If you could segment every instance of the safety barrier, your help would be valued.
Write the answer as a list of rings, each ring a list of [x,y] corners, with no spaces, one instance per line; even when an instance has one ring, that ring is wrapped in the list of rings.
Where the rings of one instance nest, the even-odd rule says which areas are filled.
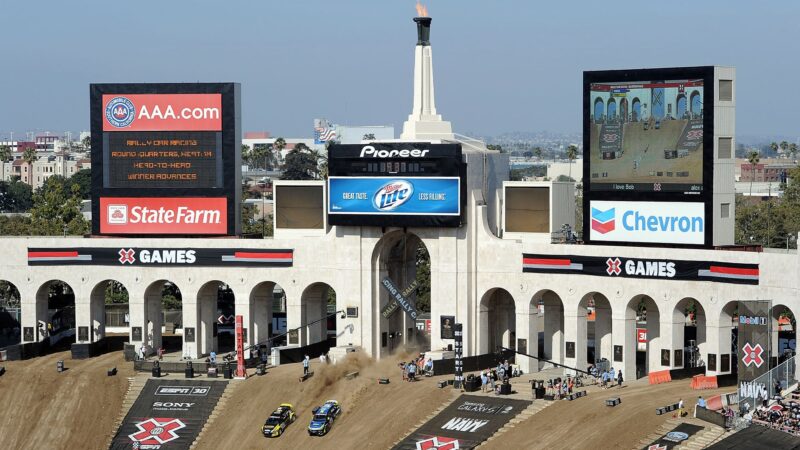
[[[714,389],[718,388],[717,377],[715,376],[696,375],[692,378],[691,385],[692,389],[697,390],[710,389]]]
[[[669,370],[664,370],[660,371],[650,372],[648,376],[650,386],[653,385],[665,383],[672,381],[671,375]]]

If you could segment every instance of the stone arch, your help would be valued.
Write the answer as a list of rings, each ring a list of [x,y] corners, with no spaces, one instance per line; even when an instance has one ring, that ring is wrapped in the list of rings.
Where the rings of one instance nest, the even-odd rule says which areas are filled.
[[[635,296],[627,303],[625,313],[625,335],[632,337],[632,345],[625,345],[624,355],[626,374],[623,376],[633,379],[644,377],[651,371],[657,371],[661,369],[661,359],[660,350],[661,346],[660,313],[658,306],[653,298],[645,294],[640,294]],[[637,351],[638,334],[636,329],[644,329],[646,333],[646,341],[643,346],[645,351]]]
[[[4,316],[0,320],[0,348],[10,345],[19,343],[21,340],[21,297],[20,292],[16,285],[10,281],[0,279],[0,316]]]
[[[538,316],[531,315],[531,320],[537,320],[536,330],[543,330],[538,332],[538,355],[543,358],[560,364],[564,363],[565,354],[564,352],[565,342],[564,305],[560,296],[553,290],[545,289],[539,291],[533,295],[529,306],[531,311],[540,311]]]
[[[106,326],[129,328],[130,319],[129,306],[129,293],[127,289],[122,283],[112,279],[107,279],[96,284],[90,293],[88,321],[81,321],[82,324],[89,323],[88,337],[88,342],[96,342],[106,337]],[[82,337],[79,332],[78,340],[80,343]],[[110,308],[106,307],[108,302]]]
[[[789,357],[795,355],[795,350],[791,348],[791,340],[795,340],[795,344],[797,337],[796,317],[792,309],[783,304],[773,304],[771,318],[772,324],[771,348],[772,348],[770,365],[782,362]]]
[[[605,105],[603,99],[599,97],[594,99],[593,109],[594,113],[594,118],[596,123],[601,123],[605,115]]]
[[[184,316],[187,312],[183,309],[183,300],[180,288],[172,281],[164,279],[151,282],[145,289],[142,320],[132,323],[130,341],[145,344],[145,354],[150,355],[155,354],[158,349],[163,347],[166,352],[181,352],[182,356],[192,355],[191,350],[197,347],[197,338],[195,329],[188,330],[183,327]],[[183,335],[182,341],[178,341],[175,336],[177,329],[182,329]],[[163,307],[167,298],[167,308]],[[169,323],[166,327],[165,322]]]
[[[640,99],[636,96],[631,103],[632,116],[632,120],[634,121],[638,121],[642,120],[641,113],[641,107],[642,105]]]
[[[629,107],[627,98],[623,98],[620,100],[619,111],[620,117],[623,122],[627,122],[629,119]]]
[[[598,292],[590,292],[583,296],[578,305],[577,314],[576,367],[583,370],[587,364],[596,364],[600,359],[612,360],[612,305],[606,296]],[[580,357],[585,354],[585,358]]]
[[[286,336],[276,338],[276,336],[285,334],[287,330],[287,300],[286,293],[280,284],[273,281],[263,281],[255,286],[250,292],[249,301],[250,314],[249,333],[250,342],[267,345],[268,347],[286,345]]]
[[[43,283],[38,289],[36,295],[36,320],[35,340],[40,341],[49,337],[51,344],[75,342],[75,292],[69,284],[61,280],[54,279]]]
[[[672,319],[673,329],[671,334],[673,354],[671,355],[672,367],[696,367],[707,363],[703,355],[708,355],[707,318],[705,309],[697,299],[690,297],[686,297],[677,302],[672,313]],[[682,350],[677,354],[675,350]]]
[[[515,348],[516,334],[516,310],[513,296],[504,288],[490,288],[481,298],[479,309],[479,341],[478,346],[479,354],[495,353],[499,347]]]
[[[329,332],[335,333],[336,329],[335,314],[337,310],[336,297],[336,291],[328,284],[324,282],[315,282],[306,287],[303,291],[300,299],[301,307],[300,325],[301,329],[299,337],[301,346],[304,346],[327,341]],[[289,345],[293,344],[290,335]],[[330,319],[334,319],[332,323],[328,323]]]
[[[198,318],[197,323],[198,355],[206,355],[213,351],[221,353],[232,352],[235,348],[234,342],[235,308],[235,297],[232,290],[228,284],[220,280],[212,280],[203,284],[198,291],[197,296],[196,313]]]
[[[617,107],[616,102],[614,98],[610,98],[607,103],[607,119],[608,121],[612,121],[616,118],[617,112]]]
[[[430,252],[432,241],[426,242],[422,235],[401,230],[395,230],[385,234],[376,244],[372,252],[371,265],[372,317],[370,318],[373,332],[372,339],[373,354],[379,359],[388,355],[404,345],[413,351],[426,351],[430,349],[430,336],[418,332],[415,321],[399,307],[385,318],[382,313],[391,301],[390,293],[383,285],[383,280],[388,277],[400,291],[408,290],[407,300],[416,307],[417,303],[417,289],[410,289],[416,279],[418,269],[417,250],[422,247],[428,253],[431,263],[428,270],[433,270],[434,262]],[[435,280],[431,276],[430,306],[435,305],[433,284]],[[432,332],[436,333],[438,326],[432,319]]]
[[[681,93],[676,96],[676,118],[679,119],[683,118],[684,114],[687,112],[688,108],[687,99],[685,94]]]
[[[714,361],[711,361],[711,356],[708,356],[706,362],[707,366],[711,371],[712,362],[718,373],[729,373],[734,370],[733,365],[737,364],[737,360],[736,356],[738,352],[737,346],[738,326],[738,301],[734,300],[724,304],[720,310],[717,333],[720,355],[713,354]]]
[[[691,91],[689,98],[689,109],[693,116],[698,116],[702,114],[703,107],[703,103],[702,96],[698,90]]]

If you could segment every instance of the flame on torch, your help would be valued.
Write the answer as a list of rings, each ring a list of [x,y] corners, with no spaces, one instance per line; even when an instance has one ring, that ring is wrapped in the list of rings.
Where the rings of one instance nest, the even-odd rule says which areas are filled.
[[[418,0],[416,4],[417,16],[420,17],[428,17],[428,13],[427,8],[423,5]]]

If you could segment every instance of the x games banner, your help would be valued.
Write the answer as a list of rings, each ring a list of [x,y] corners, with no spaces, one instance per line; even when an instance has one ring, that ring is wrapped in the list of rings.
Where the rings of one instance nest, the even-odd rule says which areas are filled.
[[[523,254],[522,262],[523,272],[542,273],[577,274],[611,277],[663,279],[670,280],[709,281],[727,283],[759,285],[759,264],[745,264],[709,261],[693,261],[665,259],[661,260],[641,259],[612,256],[608,257],[599,257],[572,255],[555,256],[551,255]]]
[[[212,249],[202,248],[158,248],[108,247],[106,248],[28,248],[28,266],[39,266],[88,265],[100,266],[176,266],[174,265],[216,267],[233,266],[268,267],[291,267],[293,263],[293,249],[247,249],[237,248],[233,249],[219,248]]]
[[[769,370],[771,316],[770,318],[771,301],[765,300],[755,301],[738,301],[738,380],[741,399],[765,397],[761,393],[768,393],[773,386],[756,386],[751,382]]]

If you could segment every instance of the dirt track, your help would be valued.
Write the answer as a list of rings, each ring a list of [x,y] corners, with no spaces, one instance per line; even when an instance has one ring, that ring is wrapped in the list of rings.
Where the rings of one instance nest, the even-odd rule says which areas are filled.
[[[124,396],[128,386],[127,378],[133,374],[130,363],[124,364],[121,351],[85,360],[71,360],[69,352],[61,352],[55,354],[26,361],[15,361],[0,363],[8,370],[0,379],[0,441],[4,449],[59,449],[64,448],[87,449],[99,449],[106,448],[110,434],[115,431],[114,424],[119,415]],[[68,370],[62,373],[56,372],[56,362],[63,359]],[[118,375],[110,377],[106,374],[107,369],[115,366],[118,370]]]
[[[435,382],[441,377],[426,378],[414,383],[402,382],[397,364],[399,357],[375,363],[360,354],[358,360],[342,365],[323,367],[312,362],[313,377],[300,385],[298,375],[303,371],[299,364],[281,366],[270,371],[266,376],[250,378],[237,387],[220,416],[206,429],[198,449],[236,448],[241,449],[271,448],[292,449],[312,448],[361,449],[386,449],[405,436],[419,422],[442,404],[455,396],[452,389],[438,389]],[[337,399],[344,410],[327,436],[321,437],[310,437],[305,430],[311,417],[311,409],[329,399]],[[282,402],[294,403],[299,419],[288,427],[286,434],[270,440],[261,435],[260,428],[269,413]],[[349,380],[343,379],[343,374],[359,369],[359,377]],[[378,377],[390,377],[390,385],[377,384]]]
[[[595,387],[589,388],[587,397],[573,401],[559,401],[518,425],[498,439],[483,445],[480,449],[592,449],[627,449],[636,448],[639,441],[646,437],[673,415],[669,414],[659,416],[655,414],[656,408],[677,402],[682,397],[687,408],[693,408],[698,395],[708,396],[731,391],[736,388],[696,391],[690,389],[690,379],[652,386],[641,380],[620,389],[602,390]],[[622,403],[615,407],[605,406],[605,399],[617,396],[621,397]]]

